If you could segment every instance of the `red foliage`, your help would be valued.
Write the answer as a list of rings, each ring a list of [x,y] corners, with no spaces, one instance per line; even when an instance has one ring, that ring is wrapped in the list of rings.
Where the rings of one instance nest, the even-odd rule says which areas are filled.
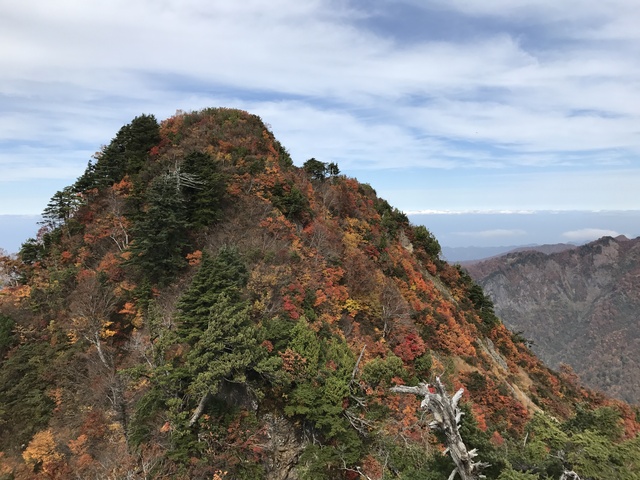
[[[410,333],[404,337],[403,341],[394,348],[394,353],[406,363],[412,362],[416,358],[425,353],[426,349],[425,343],[420,336],[415,333]]]

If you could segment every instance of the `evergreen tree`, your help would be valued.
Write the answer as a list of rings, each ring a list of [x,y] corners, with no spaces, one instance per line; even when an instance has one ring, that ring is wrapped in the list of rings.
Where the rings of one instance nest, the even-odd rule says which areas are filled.
[[[54,229],[66,225],[83,202],[82,198],[74,191],[72,187],[65,187],[64,189],[55,193],[50,200],[42,214],[43,220],[41,223],[47,225],[50,229]]]
[[[153,115],[142,115],[133,119],[131,123],[121,128],[116,136],[108,146],[98,155],[95,166],[90,166],[83,176],[81,184],[82,188],[109,185],[119,182],[126,174],[134,175],[142,169],[148,157],[149,150],[160,141],[159,124]]]
[[[295,387],[289,395],[289,401],[284,411],[290,415],[303,415],[314,422],[329,438],[345,434],[350,427],[343,414],[345,408],[345,399],[349,397],[351,375],[355,361],[352,353],[343,339],[335,337],[325,340],[318,337],[303,317],[293,328],[289,349],[302,359],[298,369]]]
[[[319,180],[324,180],[327,172],[327,166],[325,163],[318,160],[312,157],[303,164],[303,168],[312,179]]]
[[[246,381],[245,372],[256,358],[257,342],[257,335],[255,327],[251,324],[248,307],[243,302],[237,303],[224,293],[217,296],[217,301],[213,304],[207,317],[208,326],[187,356],[187,365],[194,378],[189,388],[190,392],[199,396],[216,393],[222,380],[241,383]]]
[[[167,283],[186,263],[184,255],[188,243],[187,232],[186,207],[184,199],[179,189],[176,175],[167,174],[156,178],[150,186],[147,192],[147,209],[134,225],[132,230],[134,240],[131,245],[132,256],[130,261],[140,269],[144,278],[148,279],[151,283],[162,285]]]
[[[189,288],[182,296],[177,307],[179,312],[178,317],[180,336],[192,345],[209,325],[209,316],[212,309],[217,303],[221,295],[225,295],[231,302],[239,302],[241,289],[248,279],[248,272],[237,249],[232,247],[223,247],[214,258],[205,253],[203,256],[201,265]]]
[[[424,249],[427,254],[433,258],[438,258],[441,253],[441,247],[438,241],[435,237],[426,227],[422,226],[413,227],[414,238],[414,242],[416,246],[420,246]]]
[[[188,207],[189,222],[196,228],[203,228],[219,221],[221,208],[226,193],[224,176],[218,170],[218,166],[209,155],[198,152],[194,152],[186,157],[182,165],[182,171],[187,181],[183,182],[183,189]]]

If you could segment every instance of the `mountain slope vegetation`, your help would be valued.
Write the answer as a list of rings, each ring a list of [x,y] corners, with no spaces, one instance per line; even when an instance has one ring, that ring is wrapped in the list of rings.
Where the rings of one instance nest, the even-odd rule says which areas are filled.
[[[451,392],[463,387],[461,433],[470,448],[477,448],[488,479],[557,479],[568,469],[590,479],[638,478],[640,465],[637,413],[627,405],[579,387],[571,375],[552,372],[495,316],[491,302],[465,272],[440,260],[440,245],[425,227],[411,225],[405,215],[377,196],[374,188],[340,174],[338,166],[310,159],[299,169],[257,115],[221,108],[178,114],[159,123],[149,114],[135,118],[96,156],[76,183],[57,193],[46,208],[39,237],[25,242],[17,259],[2,259],[11,279],[0,295],[0,478],[261,479],[446,479],[455,466],[444,450],[444,435],[429,429],[429,419],[415,396],[392,393],[391,387],[440,380]]]
[[[519,331],[534,343],[534,350],[550,367],[557,368],[562,364],[570,365],[586,384],[629,402],[640,403],[640,325],[637,320],[640,307],[640,238],[634,239],[605,237],[572,250],[548,255],[532,252],[521,252],[467,266],[470,273],[494,301],[497,313],[512,329]]]

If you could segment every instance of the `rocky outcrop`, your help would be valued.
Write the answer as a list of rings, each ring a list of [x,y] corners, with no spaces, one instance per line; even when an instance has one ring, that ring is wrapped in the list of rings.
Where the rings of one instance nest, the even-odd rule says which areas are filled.
[[[585,384],[602,390],[611,395],[633,403],[640,403],[640,238],[634,239],[606,237],[572,250],[548,255],[538,252],[517,252],[466,267],[470,274],[493,300],[497,314],[509,327],[533,342],[533,349],[551,368],[556,368],[562,363],[570,365]]]

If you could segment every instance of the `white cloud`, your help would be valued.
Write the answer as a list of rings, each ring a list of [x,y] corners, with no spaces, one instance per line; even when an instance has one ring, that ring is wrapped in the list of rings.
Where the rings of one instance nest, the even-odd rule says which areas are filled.
[[[640,65],[636,63],[640,12],[630,0],[599,3],[495,0],[483,2],[402,0],[427,9],[439,8],[475,25],[474,35],[451,38],[432,36],[427,28],[410,42],[403,42],[401,32],[382,33],[371,26],[377,15],[395,14],[381,2],[361,7],[331,0],[288,0],[231,2],[199,0],[116,0],[109,2],[23,0],[0,6],[0,44],[12,47],[0,49],[0,166],[13,169],[9,178],[38,178],[51,174],[51,167],[58,164],[57,175],[79,176],[91,153],[110,140],[121,126],[139,113],[153,113],[162,119],[178,109],[188,110],[220,105],[244,108],[262,116],[299,163],[312,156],[339,163],[342,169],[429,168],[451,170],[455,178],[467,175],[467,169],[499,171],[515,167],[555,169],[548,175],[494,183],[494,191],[458,187],[455,181],[432,188],[448,205],[434,205],[421,191],[408,198],[406,190],[381,187],[416,208],[468,210],[478,196],[489,198],[483,209],[619,208],[629,204],[631,182],[617,172],[596,172],[602,183],[583,180],[580,171],[594,166],[633,165],[640,153],[637,107],[640,103]],[[576,169],[569,173],[558,168]]]
[[[611,230],[595,228],[586,228],[582,229],[564,232],[563,231],[562,236],[568,240],[576,242],[586,242],[595,240],[605,236],[616,237],[620,235],[618,232]]]

